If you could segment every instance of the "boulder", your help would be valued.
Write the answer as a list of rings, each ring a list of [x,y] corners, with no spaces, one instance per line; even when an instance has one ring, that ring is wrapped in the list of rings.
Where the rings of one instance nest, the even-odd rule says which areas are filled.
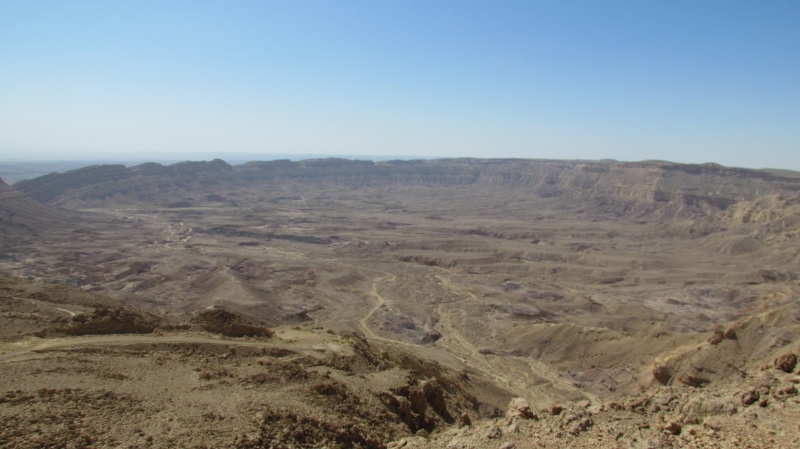
[[[794,353],[789,353],[776,358],[773,363],[776,368],[784,372],[789,373],[793,372],[797,364],[797,357]]]
[[[673,372],[671,368],[667,366],[663,365],[659,365],[654,368],[653,372],[653,376],[655,380],[664,385],[667,385],[673,376]]]
[[[448,419],[449,415],[447,408],[444,395],[444,391],[440,383],[435,379],[431,379],[426,381],[421,382],[419,385],[429,406],[438,414],[444,418]]]
[[[507,421],[511,422],[520,419],[535,419],[536,417],[530,407],[528,401],[520,397],[515,397],[510,402],[505,417]]]

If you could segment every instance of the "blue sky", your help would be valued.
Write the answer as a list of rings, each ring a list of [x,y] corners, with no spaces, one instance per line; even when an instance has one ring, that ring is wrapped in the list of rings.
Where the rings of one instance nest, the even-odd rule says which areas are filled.
[[[270,154],[375,155],[438,157],[508,157],[635,160],[658,159],[692,163],[713,162],[734,166],[800,169],[800,1],[534,1],[380,1],[168,1],[77,1],[1,0],[0,5],[0,161],[44,159],[197,159],[242,154],[268,158]]]

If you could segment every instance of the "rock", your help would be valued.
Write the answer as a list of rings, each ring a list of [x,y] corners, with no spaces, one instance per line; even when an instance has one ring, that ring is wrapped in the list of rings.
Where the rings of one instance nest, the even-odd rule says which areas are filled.
[[[493,425],[489,429],[483,436],[487,439],[498,439],[502,437],[503,435],[501,429],[498,427]]]
[[[582,419],[578,419],[573,421],[568,425],[567,430],[570,434],[574,436],[586,430],[593,425],[592,418],[586,417]]]
[[[653,376],[655,380],[664,385],[667,385],[672,378],[673,374],[672,369],[667,366],[663,365],[659,365],[654,368],[653,372]]]
[[[701,387],[709,382],[709,380],[698,375],[692,374],[686,372],[682,372],[677,376],[677,380],[686,385],[694,387]]]
[[[682,427],[680,423],[675,422],[671,422],[665,426],[664,429],[667,432],[672,435],[678,435],[682,432]]]
[[[596,415],[597,415],[601,413],[606,409],[604,405],[602,404],[597,404],[599,405],[594,405],[587,408],[586,410],[589,414]]]
[[[392,442],[387,445],[387,449],[401,449],[407,446],[408,442],[408,440],[404,438],[404,439],[394,442]]]
[[[716,330],[713,335],[707,340],[710,345],[717,345],[723,341],[725,337],[724,332],[721,330]]]
[[[428,404],[425,394],[423,390],[419,388],[410,388],[409,395],[408,399],[410,403],[411,410],[415,412],[421,416],[424,416],[427,410]]]
[[[797,364],[797,357],[794,353],[789,353],[774,359],[774,366],[778,369],[784,372],[789,373],[793,372]]]
[[[792,382],[784,382],[777,386],[773,387],[770,391],[773,398],[780,400],[784,400],[790,397],[798,395],[798,390]]]
[[[506,428],[506,433],[509,434],[518,433],[520,429],[520,421],[516,421],[512,423]]]
[[[738,337],[734,329],[729,329],[725,332],[724,337],[727,339],[732,340],[736,340],[739,338]]]
[[[424,337],[422,339],[422,343],[426,344],[429,343],[433,343],[439,340],[442,336],[440,332],[433,330],[434,331],[429,331],[425,333]]]
[[[506,442],[499,448],[502,449],[515,449],[516,446],[511,442]]]
[[[437,379],[431,379],[421,382],[419,385],[424,394],[425,399],[430,406],[436,413],[445,418],[449,417],[444,396],[444,391]]]
[[[460,427],[467,427],[472,426],[472,422],[467,412],[463,412],[460,416],[458,421]]]
[[[409,426],[410,429],[417,429],[421,427],[423,418],[412,410],[412,404],[410,400],[402,396],[390,396],[390,402],[397,414],[405,424]]]
[[[738,412],[735,397],[705,397],[698,395],[681,406],[679,411],[684,417],[683,423],[698,423],[710,416],[730,416],[734,415]]]
[[[507,421],[511,422],[517,419],[534,419],[536,418],[535,414],[531,411],[529,402],[521,397],[516,397],[511,400],[505,417]]]
[[[742,394],[741,398],[743,406],[749,406],[758,401],[760,397],[758,391],[752,390]]]
[[[554,416],[560,415],[563,410],[563,407],[558,405],[552,405],[550,409],[550,414]]]
[[[639,397],[630,397],[625,399],[623,404],[625,409],[632,411],[642,411],[646,409],[650,402],[650,398],[646,396],[641,396]]]
[[[188,322],[191,324],[198,325],[204,330],[208,332],[216,333],[231,337],[243,337],[247,336],[262,337],[270,337],[274,335],[273,331],[264,327],[253,325],[248,323],[243,316],[222,309],[204,310]]]

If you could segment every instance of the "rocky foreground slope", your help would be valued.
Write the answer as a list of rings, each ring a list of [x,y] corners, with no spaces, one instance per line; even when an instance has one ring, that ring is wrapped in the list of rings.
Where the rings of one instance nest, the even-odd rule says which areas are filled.
[[[473,379],[400,350],[373,346],[355,336],[341,336],[321,329],[281,328],[274,332],[221,309],[206,310],[184,323],[172,323],[106,297],[63,286],[33,282],[0,273],[0,448],[60,447],[225,447],[248,448],[283,447],[350,447],[381,448],[393,440],[421,432],[437,432],[460,420],[498,415],[510,396],[479,378]]]
[[[759,368],[741,372],[740,380],[697,387],[678,385],[658,387],[616,401],[540,404],[515,397],[472,374],[455,372],[394,347],[374,346],[354,336],[339,336],[321,329],[281,328],[274,332],[253,326],[223,310],[208,310],[186,323],[169,323],[108,298],[67,287],[35,283],[0,275],[1,318],[0,371],[0,446],[9,448],[70,447],[394,448],[561,448],[796,447],[800,440],[800,375],[797,343],[782,349],[779,357]]]

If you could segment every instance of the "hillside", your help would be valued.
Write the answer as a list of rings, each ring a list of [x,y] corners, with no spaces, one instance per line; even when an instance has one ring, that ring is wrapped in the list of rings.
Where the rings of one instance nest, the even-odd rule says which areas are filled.
[[[119,445],[157,447],[321,447],[338,443],[342,447],[381,448],[392,440],[447,427],[462,416],[475,420],[500,413],[509,394],[478,378],[467,379],[453,371],[398,349],[374,347],[359,338],[311,329],[283,329],[232,336],[227,333],[232,323],[243,329],[243,319],[221,309],[199,313],[187,323],[170,323],[114,299],[68,287],[29,281],[0,273],[0,375],[0,446],[10,448],[43,447],[106,447]]]
[[[46,206],[32,199],[22,192],[14,189],[0,179],[0,247],[17,238],[25,239],[39,234],[49,229],[60,226],[70,218],[70,214],[65,211],[60,211],[52,207]]]

